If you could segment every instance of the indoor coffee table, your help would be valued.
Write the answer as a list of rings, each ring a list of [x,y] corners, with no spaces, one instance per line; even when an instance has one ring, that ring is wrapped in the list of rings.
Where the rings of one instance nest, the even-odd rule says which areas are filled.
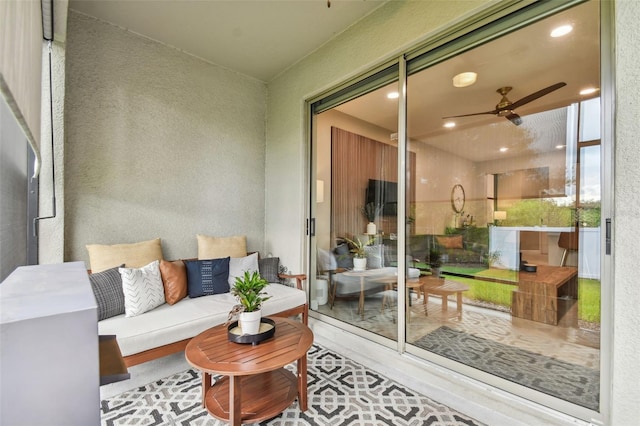
[[[255,345],[229,342],[227,325],[220,325],[207,330],[193,338],[188,344],[185,350],[186,360],[194,367],[202,371],[202,384],[203,404],[210,414],[235,426],[244,423],[252,423],[271,418],[285,410],[297,396],[301,412],[307,410],[307,352],[313,342],[313,332],[301,322],[284,318],[272,317],[276,328],[274,336]],[[283,367],[297,360],[297,376]],[[212,374],[224,375],[212,385]]]

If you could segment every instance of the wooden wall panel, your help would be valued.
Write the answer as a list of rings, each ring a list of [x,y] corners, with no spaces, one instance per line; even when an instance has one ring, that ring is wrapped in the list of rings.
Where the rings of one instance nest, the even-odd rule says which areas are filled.
[[[332,238],[357,235],[365,232],[367,221],[361,211],[366,199],[366,191],[369,179],[374,179],[397,182],[398,171],[397,166],[397,147],[358,135],[332,126],[331,151],[332,162],[331,195]],[[376,222],[379,231],[387,234],[397,232],[397,217],[384,216],[379,218]],[[410,153],[410,161],[415,164],[415,154]],[[416,198],[410,194],[410,200]],[[415,189],[415,184],[409,186]]]

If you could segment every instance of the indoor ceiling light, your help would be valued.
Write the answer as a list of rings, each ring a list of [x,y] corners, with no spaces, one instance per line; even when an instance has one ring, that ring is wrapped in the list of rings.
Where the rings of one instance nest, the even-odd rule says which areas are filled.
[[[567,145],[561,144],[559,144],[554,147],[557,149],[562,149]]]
[[[478,75],[474,72],[464,72],[458,74],[453,77],[453,85],[456,87],[466,87],[471,85],[475,83]]]
[[[397,92],[391,92],[387,94],[387,98],[390,99],[397,99],[399,97],[399,93]]]
[[[456,126],[456,123],[454,122],[448,122],[444,123],[443,127],[448,128],[452,128]]]
[[[555,38],[557,37],[561,37],[571,32],[573,28],[572,25],[566,24],[568,25],[563,25],[555,28],[551,31],[550,36]]]
[[[593,87],[589,87],[584,89],[579,92],[581,96],[582,95],[587,95],[595,93],[598,89]]]
[[[505,152],[509,149],[506,147],[502,147],[498,150],[501,152]]]

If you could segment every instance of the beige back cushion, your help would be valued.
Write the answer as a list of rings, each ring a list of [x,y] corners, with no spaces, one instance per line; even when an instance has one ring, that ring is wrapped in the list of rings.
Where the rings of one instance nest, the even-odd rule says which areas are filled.
[[[103,245],[93,244],[86,246],[89,254],[90,266],[92,273],[100,272],[123,264],[128,268],[138,268],[146,265],[155,260],[163,260],[160,237],[156,239],[128,244]]]
[[[246,240],[246,236],[218,237],[214,237],[197,234],[198,248],[198,260],[214,259],[228,257],[238,258],[247,256]]]

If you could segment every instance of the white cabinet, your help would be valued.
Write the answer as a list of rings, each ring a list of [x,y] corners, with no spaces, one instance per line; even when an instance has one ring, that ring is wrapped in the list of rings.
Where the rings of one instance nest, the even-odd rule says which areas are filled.
[[[83,261],[62,264],[29,266],[17,268],[0,286],[0,425],[96,425],[100,423],[99,364],[97,317],[97,307]]]

